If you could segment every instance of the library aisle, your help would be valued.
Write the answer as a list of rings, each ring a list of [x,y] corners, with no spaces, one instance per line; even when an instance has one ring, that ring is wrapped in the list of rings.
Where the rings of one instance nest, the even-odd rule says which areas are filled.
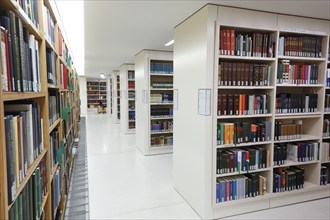
[[[90,112],[87,117],[87,145],[88,163],[90,219],[201,219],[194,211],[173,188],[172,165],[172,154],[159,155],[155,156],[144,156],[139,152],[135,146],[135,135],[125,135],[120,132],[120,124],[114,124],[109,116],[103,114],[99,115],[94,112]],[[330,198],[304,203],[230,217],[225,219],[330,219]]]

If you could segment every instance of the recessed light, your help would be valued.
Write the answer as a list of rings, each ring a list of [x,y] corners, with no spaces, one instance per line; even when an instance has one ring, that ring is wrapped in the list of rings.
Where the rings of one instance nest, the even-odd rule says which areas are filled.
[[[169,42],[165,44],[165,46],[169,46],[173,44],[174,44],[174,40],[173,40],[169,41]]]
[[[104,73],[100,73],[100,78],[105,79],[105,74]]]

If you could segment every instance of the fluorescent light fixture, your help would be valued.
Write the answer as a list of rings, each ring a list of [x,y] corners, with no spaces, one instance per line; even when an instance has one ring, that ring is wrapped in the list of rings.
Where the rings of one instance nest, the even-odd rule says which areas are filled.
[[[105,79],[105,74],[104,73],[100,73],[100,78]]]
[[[174,44],[174,40],[173,40],[169,41],[169,42],[165,44],[165,46],[169,46],[173,44]]]

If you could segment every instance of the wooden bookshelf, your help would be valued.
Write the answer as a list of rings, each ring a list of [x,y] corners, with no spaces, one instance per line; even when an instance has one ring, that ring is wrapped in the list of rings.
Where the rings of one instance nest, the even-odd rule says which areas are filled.
[[[129,110],[135,110],[135,93],[136,95],[135,86],[135,77],[134,64],[122,64],[119,69],[121,94],[120,98],[121,122],[121,131],[126,134],[134,134],[135,132],[135,112]]]
[[[172,52],[164,51],[143,50],[135,56],[135,72],[137,97],[136,102],[136,128],[137,146],[144,155],[148,155],[170,153],[173,151],[173,113],[173,63],[173,56]],[[163,119],[156,119],[155,116],[164,116]]]
[[[93,109],[98,107],[100,100],[107,108],[107,82],[104,80],[87,78],[87,105],[88,109]]]
[[[324,113],[325,94],[328,92],[326,82],[326,69],[330,67],[327,61],[329,42],[329,21],[284,15],[279,14],[213,5],[206,5],[176,27],[174,35],[175,44],[174,49],[174,89],[178,89],[178,95],[174,102],[179,107],[174,109],[174,145],[173,149],[174,177],[174,187],[202,218],[209,218],[213,219],[316,199],[329,196],[329,186],[320,185],[320,168],[328,163],[326,158],[322,163],[319,158],[323,153],[322,141],[330,141],[322,136],[330,134],[322,134],[323,120],[330,115]],[[237,172],[218,174],[218,168],[225,168],[227,162],[220,163],[229,156],[249,152],[249,157],[257,148],[259,152],[266,152],[271,163],[266,168],[251,170],[251,176],[243,176],[252,179],[254,175],[262,179],[264,194],[253,197],[228,200],[222,197],[221,184],[230,180],[239,184],[243,172]],[[265,128],[268,140],[254,141],[243,143],[218,145],[218,141],[231,136],[222,136],[223,128],[241,129],[239,122],[246,125],[257,124],[262,130],[265,125],[262,121],[268,121],[267,124],[271,123],[270,129]],[[304,170],[304,189],[281,192],[276,192],[279,167],[290,168],[298,167]],[[235,106],[236,96],[244,93],[249,97],[268,95],[266,114],[242,115],[226,113],[222,107],[228,104],[228,109],[249,110],[258,107],[259,100],[256,105],[245,106],[242,102]],[[282,153],[288,158],[284,164],[278,165],[280,146],[288,147],[297,143],[314,143],[305,147],[313,151],[314,159],[310,161],[298,162],[290,161],[288,153]],[[301,46],[307,39],[314,42],[314,51],[307,52],[302,49],[282,47],[284,40],[290,45],[299,42]],[[293,140],[291,133],[277,133],[282,129],[288,128],[301,129],[300,136]],[[304,99],[303,103],[309,103],[303,107],[292,107],[302,93]],[[284,139],[276,140],[278,134]],[[293,173],[298,175],[300,171],[296,169]],[[235,46],[236,41],[244,43]],[[302,70],[301,75],[293,74]],[[249,78],[252,71],[254,79]],[[254,132],[248,138],[253,139]],[[281,94],[295,94],[287,96]],[[288,69],[282,69],[282,65]],[[243,65],[245,70],[241,72]],[[227,74],[229,69],[231,75]]]
[[[32,182],[33,176],[40,173],[41,177],[48,180],[40,184],[47,188],[47,192],[42,192],[42,198],[40,202],[40,214],[45,219],[52,219],[53,211],[51,205],[53,197],[52,190],[52,178],[57,170],[62,169],[63,176],[67,175],[64,168],[64,161],[62,164],[56,163],[52,168],[50,162],[53,153],[50,149],[50,134],[55,130],[59,132],[59,141],[68,142],[64,128],[67,126],[76,126],[69,131],[77,134],[78,127],[77,125],[80,114],[80,105],[77,80],[77,74],[74,68],[71,56],[63,39],[60,28],[54,15],[52,6],[47,0],[31,2],[31,7],[24,9],[17,0],[4,0],[0,2],[1,10],[11,10],[21,21],[23,26],[29,33],[30,40],[34,38],[37,42],[34,53],[38,54],[39,63],[36,72],[33,65],[31,74],[35,73],[40,75],[33,76],[36,81],[32,82],[25,78],[27,80],[26,84],[23,83],[24,92],[4,91],[2,77],[0,80],[0,117],[1,143],[3,147],[0,153],[0,219],[10,219],[15,209],[21,211],[18,203],[29,204],[22,194],[29,190],[29,186]],[[5,106],[16,103],[23,104],[27,102],[25,101],[38,103],[40,107],[40,117],[42,121],[40,129],[42,140],[40,152],[33,158],[35,158],[27,168],[23,178],[16,188],[16,193],[13,197],[13,201],[9,203],[8,198],[9,187],[8,182],[7,164],[6,145],[6,135],[4,119],[8,112],[5,113]],[[61,189],[61,199],[59,208],[55,214],[63,218],[65,207],[63,199],[65,196],[65,191]],[[49,75],[46,74],[50,68],[50,62],[47,62],[47,52],[53,53],[52,68],[52,82],[48,82]],[[69,124],[67,118],[62,116],[70,105],[68,114],[72,116]],[[51,106],[51,96],[57,96],[56,106]],[[70,151],[65,144],[61,157],[66,158],[65,151]],[[30,72],[22,72],[21,77],[27,77]],[[63,178],[60,178],[62,182],[62,186],[71,184],[69,182],[65,183]],[[51,111],[53,107],[58,111],[51,116]],[[18,55],[20,60],[25,59],[22,53]],[[64,65],[67,71],[67,75],[62,72]],[[26,149],[25,142],[22,141],[22,148]],[[46,15],[48,12],[50,16],[45,19]],[[4,64],[0,60],[0,67]],[[0,68],[0,75],[2,75],[2,68]],[[71,164],[73,159],[68,158]],[[18,218],[29,218],[22,216]]]

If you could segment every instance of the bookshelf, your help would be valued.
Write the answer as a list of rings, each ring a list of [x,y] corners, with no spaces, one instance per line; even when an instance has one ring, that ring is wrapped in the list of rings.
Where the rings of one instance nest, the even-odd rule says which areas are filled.
[[[328,161],[321,162],[320,157],[324,151],[322,136],[323,118],[327,116],[324,112],[324,106],[326,87],[326,74],[329,37],[329,21],[282,15],[272,13],[213,5],[206,5],[176,27],[174,37],[175,42],[174,49],[174,89],[178,89],[178,96],[173,100],[179,105],[174,111],[174,134],[175,144],[173,152],[174,174],[174,187],[202,218],[217,218],[275,207],[330,196],[330,185],[320,185],[320,167]],[[279,182],[286,178],[287,187],[282,189]],[[230,192],[230,184],[235,185]],[[282,46],[285,40],[287,47]],[[297,181],[293,185],[294,177]]]
[[[112,86],[113,82],[112,84],[112,78],[110,73],[108,76],[107,74],[107,86],[108,84],[107,93],[108,91],[107,100],[107,105],[109,110],[108,111],[108,115],[109,113],[110,117],[112,117],[113,111],[113,107]]]
[[[171,153],[173,149],[173,77],[173,56],[172,52],[164,51],[143,50],[135,56],[135,77],[137,98],[136,101],[136,144],[140,151],[145,155],[161,154],[166,153]]]
[[[3,147],[0,152],[0,219],[64,219],[67,192],[70,181],[70,174],[68,170],[72,169],[73,158],[71,152],[73,141],[72,137],[77,136],[78,126],[78,120],[80,116],[80,105],[77,80],[77,74],[73,66],[73,62],[62,35],[61,30],[54,15],[52,6],[48,0],[40,1],[31,1],[29,7],[22,1],[5,0],[0,2],[0,6],[3,11],[1,15],[1,24],[4,28],[1,33],[3,51],[8,51],[7,55],[1,52],[0,67],[0,128],[1,143]],[[14,23],[18,25],[17,31],[21,34],[21,38],[17,39],[17,45],[10,45],[8,39],[11,39],[11,34],[14,29],[10,29]],[[14,54],[8,52],[17,49]]]
[[[121,121],[121,104],[120,100],[121,94],[120,81],[120,74],[118,70],[116,70],[111,73],[111,78],[112,86],[111,85],[112,92],[112,118],[114,122],[114,123],[119,124]]]
[[[100,100],[107,108],[107,101],[106,103],[107,97],[107,84],[105,80],[95,79],[87,79],[87,105],[88,109],[93,109],[98,107]]]
[[[121,109],[121,129],[123,133],[128,134],[134,134],[135,132],[135,76],[134,65],[132,64],[122,64],[119,69],[120,73],[120,85],[121,91],[122,93],[120,97]]]

